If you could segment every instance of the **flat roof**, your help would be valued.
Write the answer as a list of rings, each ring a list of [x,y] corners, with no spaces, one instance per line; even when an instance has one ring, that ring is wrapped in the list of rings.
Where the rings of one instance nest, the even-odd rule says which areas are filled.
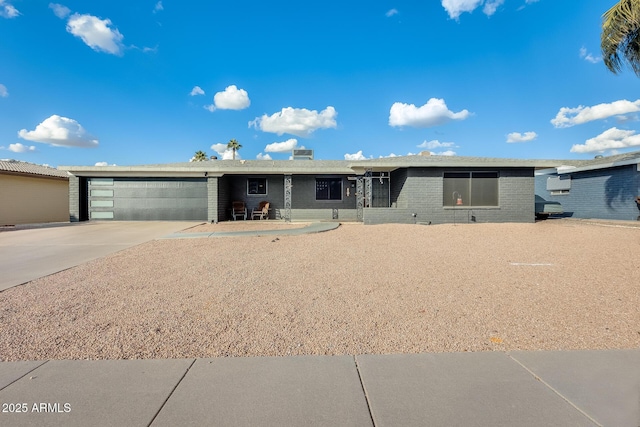
[[[164,164],[128,166],[60,166],[58,169],[80,176],[106,176],[119,175],[157,177],[180,176],[184,177],[260,174],[352,174],[359,175],[368,170],[375,172],[388,172],[402,168],[432,168],[467,168],[471,167],[486,168],[532,168],[537,169],[555,167],[564,163],[560,160],[533,160],[498,158],[422,155],[415,155],[353,161],[349,160],[209,160],[198,162],[188,162]]]

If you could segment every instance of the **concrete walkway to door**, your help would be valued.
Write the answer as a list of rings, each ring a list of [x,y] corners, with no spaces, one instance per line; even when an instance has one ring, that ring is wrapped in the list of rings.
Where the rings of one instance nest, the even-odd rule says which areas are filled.
[[[0,291],[58,272],[94,259],[170,234],[201,223],[202,222],[163,222],[157,221],[123,222],[93,222],[86,222],[18,229],[0,232]]]

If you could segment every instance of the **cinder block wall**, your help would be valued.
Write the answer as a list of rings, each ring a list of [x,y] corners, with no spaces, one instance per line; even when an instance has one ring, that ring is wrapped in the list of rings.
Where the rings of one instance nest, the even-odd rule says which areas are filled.
[[[535,193],[547,200],[560,202],[567,216],[579,218],[611,219],[616,220],[636,220],[640,214],[634,201],[634,197],[640,195],[640,173],[635,164],[620,167],[575,173],[571,174],[571,188],[568,194],[552,196],[547,189],[547,178],[554,175],[540,175],[535,178]]]
[[[356,204],[355,185],[351,188],[351,183],[356,181],[349,181],[346,177],[342,177],[342,200],[338,201],[334,201],[316,200],[316,178],[322,178],[323,176],[309,175],[294,175],[292,178],[292,220],[330,220],[334,218],[334,212],[339,220],[347,220],[351,221],[357,219]],[[346,188],[349,188],[349,196],[346,195]],[[336,177],[332,175],[327,177]]]
[[[76,176],[69,176],[68,188],[69,194],[69,216],[70,222],[80,222],[80,202],[81,204],[80,195],[80,178]]]
[[[230,219],[230,214],[229,210],[231,207],[230,178],[226,176],[222,176],[217,179],[218,183],[217,202],[217,209],[218,221],[221,221]]]
[[[219,220],[230,219],[229,211],[231,207],[231,202],[236,200],[245,202],[249,212],[264,200],[270,202],[270,219],[284,219],[284,177],[280,175],[269,176],[253,175],[243,175],[241,176],[225,176],[219,187]],[[316,201],[316,175],[293,175],[292,180],[292,200],[291,219],[295,221],[306,220],[332,220],[336,214],[338,220],[353,221],[357,219],[355,193],[355,182],[353,189],[351,185],[352,181],[343,176],[343,188],[342,201]],[[251,177],[264,177],[267,181],[267,195],[247,195],[247,179]],[[349,196],[345,196],[347,187],[349,187]]]
[[[391,172],[390,177],[390,191],[391,207],[402,209],[406,209],[408,206],[408,193],[403,191],[404,186],[407,180],[408,169],[399,169]]]
[[[218,205],[219,201],[218,196],[218,185],[219,177],[208,177],[207,182],[207,221],[217,223],[219,220],[219,216]]]
[[[397,223],[430,223],[434,224],[460,222],[471,222],[472,218],[477,222],[534,222],[534,182],[533,169],[499,169],[499,206],[483,208],[452,208],[443,206],[443,177],[444,169],[436,168],[409,168],[406,174],[406,179],[402,180],[403,174],[395,174],[398,182],[394,182],[394,175],[391,176],[392,182],[392,207],[387,209],[383,208],[368,208],[364,210],[364,224]],[[467,169],[457,168],[457,171],[473,170],[478,172],[479,168]],[[395,189],[399,190],[396,196]]]

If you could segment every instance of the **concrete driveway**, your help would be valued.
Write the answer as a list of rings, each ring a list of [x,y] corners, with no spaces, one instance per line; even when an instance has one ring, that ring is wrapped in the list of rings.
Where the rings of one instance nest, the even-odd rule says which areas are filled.
[[[201,223],[202,222],[157,222],[91,222],[75,223],[62,226],[14,230],[0,232],[0,291],[52,274],[103,256],[170,234]]]

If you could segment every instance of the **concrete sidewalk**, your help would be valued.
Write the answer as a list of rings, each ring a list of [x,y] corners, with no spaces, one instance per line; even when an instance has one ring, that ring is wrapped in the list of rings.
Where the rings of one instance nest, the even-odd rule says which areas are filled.
[[[0,426],[301,426],[622,426],[637,427],[640,423],[640,350],[605,350],[601,351],[449,353],[398,355],[316,356],[159,360],[13,362],[0,363]]]

